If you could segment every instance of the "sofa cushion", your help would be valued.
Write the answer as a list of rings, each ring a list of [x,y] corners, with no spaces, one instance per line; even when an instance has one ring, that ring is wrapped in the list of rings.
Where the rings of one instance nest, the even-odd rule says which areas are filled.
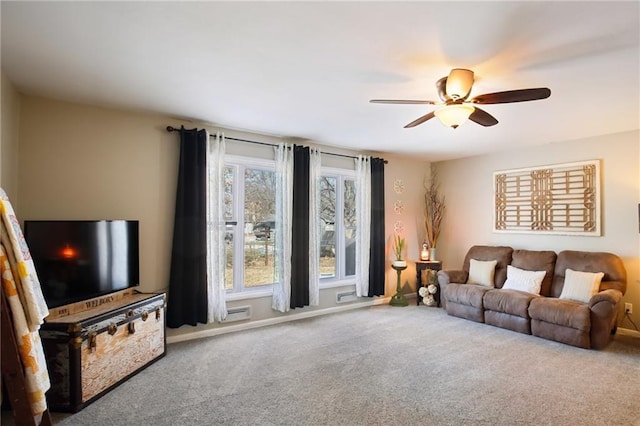
[[[575,271],[569,268],[567,268],[565,272],[565,282],[559,299],[567,299],[585,303],[588,303],[591,298],[598,292],[604,273],[601,272],[597,273]]]
[[[489,310],[518,316],[524,318],[529,318],[528,308],[531,300],[537,296],[530,293],[514,290],[509,290],[504,288],[502,289],[494,289],[489,291],[484,294],[483,303],[485,310]]]
[[[451,302],[463,305],[470,306],[477,308],[483,308],[483,295],[492,288],[473,284],[458,284],[450,283],[445,290],[445,296],[448,302]]]
[[[467,281],[468,284],[476,284],[494,288],[494,277],[497,260],[486,261],[482,261],[474,259],[470,259],[470,264],[469,273]]]
[[[522,250],[514,250],[513,252],[511,265],[520,269],[531,271],[545,271],[546,273],[541,285],[540,294],[544,296],[549,296],[553,279],[555,266],[557,257],[556,253],[552,251]]]
[[[626,290],[627,273],[621,258],[613,254],[604,252],[595,252],[573,251],[566,250],[559,253],[557,258],[552,285],[549,295],[553,297],[559,297],[562,292],[565,276],[566,269],[569,268],[575,271],[594,272],[604,272],[599,291],[609,289],[619,290],[624,296]]]
[[[543,280],[546,274],[546,271],[529,271],[517,268],[511,265],[507,265],[507,279],[503,285],[502,289],[518,290],[538,295],[540,294],[541,286]]]
[[[528,312],[531,318],[562,327],[566,327],[586,332],[590,331],[590,310],[588,304],[586,304],[570,300],[561,299],[546,297],[539,297],[531,299]]]
[[[490,287],[473,284],[450,283],[445,288],[443,294],[446,301],[445,305],[447,314],[460,317],[479,322],[484,322],[484,314],[483,295],[492,288]]]

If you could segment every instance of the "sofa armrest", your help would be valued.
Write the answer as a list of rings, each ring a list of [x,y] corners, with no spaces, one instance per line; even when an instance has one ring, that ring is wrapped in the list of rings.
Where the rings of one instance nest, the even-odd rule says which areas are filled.
[[[620,291],[611,289],[606,289],[608,290],[601,291],[590,298],[589,303],[589,307],[591,311],[599,315],[603,314],[608,317],[610,309],[618,305],[622,297],[622,293]]]
[[[446,301],[445,292],[446,288],[449,283],[466,283],[468,273],[463,270],[442,270],[437,273],[438,284],[440,288],[440,298],[442,307],[446,309]]]
[[[595,349],[602,349],[609,343],[611,334],[615,331],[615,326],[617,315],[618,306],[622,298],[622,292],[612,289],[607,289],[594,295],[589,301],[591,329],[590,331],[591,347]]]
[[[461,270],[443,270],[438,272],[438,281],[441,286],[450,283],[466,283],[468,276],[468,272]]]

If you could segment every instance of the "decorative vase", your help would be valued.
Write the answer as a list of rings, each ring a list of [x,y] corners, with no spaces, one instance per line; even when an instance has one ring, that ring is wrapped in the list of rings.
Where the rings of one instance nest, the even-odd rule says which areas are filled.
[[[432,261],[436,261],[436,249],[435,247],[431,247],[430,249],[429,247],[429,259]]]
[[[407,261],[405,260],[396,260],[392,262],[392,265],[399,268],[403,268],[407,266]]]

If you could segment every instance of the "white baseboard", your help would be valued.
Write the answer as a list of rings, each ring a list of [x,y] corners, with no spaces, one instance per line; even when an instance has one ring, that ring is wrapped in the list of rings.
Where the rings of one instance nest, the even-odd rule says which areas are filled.
[[[346,311],[371,306],[385,304],[389,303],[390,297],[369,299],[362,302],[348,304],[346,305],[304,312],[297,314],[290,314],[285,316],[253,321],[224,327],[221,327],[170,336],[166,338],[167,344],[175,343],[207,337],[262,327],[303,319]]]
[[[168,344],[215,336],[224,334],[268,326],[293,321],[352,310],[377,305],[388,304],[391,298],[389,297],[366,300],[362,302],[348,304],[346,305],[311,311],[279,317],[253,321],[224,327],[221,327],[181,334],[173,336],[167,336],[166,340]],[[640,338],[640,332],[625,328],[617,327],[617,334]],[[408,298],[416,298],[416,293],[404,294]]]
[[[640,332],[635,330],[624,328],[617,327],[617,334],[639,338],[640,338]]]

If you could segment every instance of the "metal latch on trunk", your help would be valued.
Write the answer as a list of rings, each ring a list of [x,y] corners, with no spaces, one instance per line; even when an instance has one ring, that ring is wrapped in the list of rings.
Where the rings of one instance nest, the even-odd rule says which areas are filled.
[[[117,331],[117,324],[115,323],[111,323],[108,327],[108,334],[110,335],[114,335]]]
[[[97,344],[97,333],[94,331],[90,331],[87,336],[89,349],[93,352],[96,348]]]

